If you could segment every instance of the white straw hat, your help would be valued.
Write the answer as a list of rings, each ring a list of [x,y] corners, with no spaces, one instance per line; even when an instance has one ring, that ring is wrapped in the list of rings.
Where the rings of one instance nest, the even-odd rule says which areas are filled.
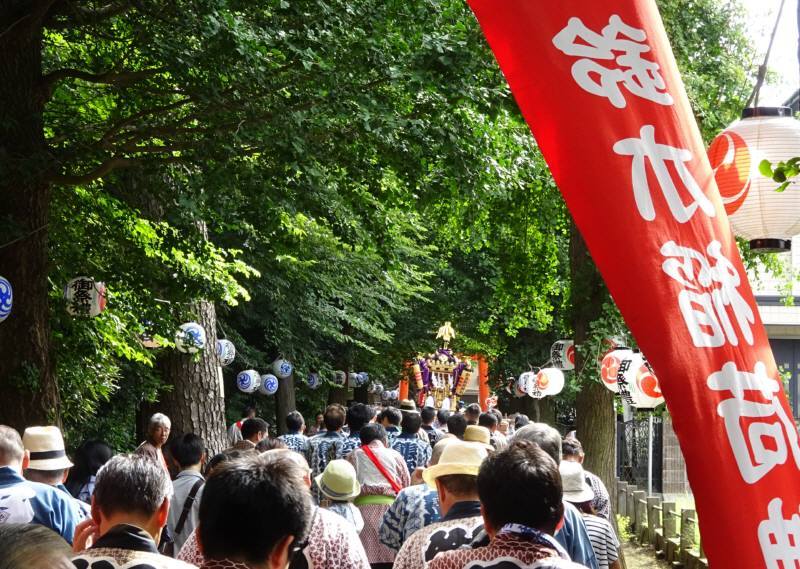
[[[346,501],[356,497],[361,493],[361,488],[360,484],[357,480],[356,472],[352,464],[345,460],[341,459],[336,459],[329,462],[324,471],[314,479],[322,494],[335,501]]]
[[[465,430],[463,437],[463,442],[476,443],[482,445],[488,450],[494,451],[494,448],[491,444],[491,434],[488,428],[476,425],[468,425]]]
[[[594,498],[594,491],[586,482],[585,472],[580,463],[571,461],[562,461],[559,466],[562,483],[563,495],[564,500],[574,503],[581,503],[589,501]]]
[[[64,441],[60,429],[54,426],[34,427],[29,427],[25,430],[22,438],[24,447],[30,454],[30,462],[28,468],[36,470],[50,471],[71,468],[73,465],[66,455]]]
[[[446,446],[437,464],[426,468],[421,475],[430,488],[436,488],[435,479],[441,476],[459,474],[476,476],[484,459],[489,455],[484,445],[455,440]]]

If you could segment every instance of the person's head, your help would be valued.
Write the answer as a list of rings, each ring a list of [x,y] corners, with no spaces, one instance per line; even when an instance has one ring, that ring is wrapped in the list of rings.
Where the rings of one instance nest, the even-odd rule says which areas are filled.
[[[497,419],[498,423],[498,425],[501,420],[503,420],[503,415],[500,411],[500,410],[494,407],[488,410],[488,412],[493,414]]]
[[[450,411],[446,409],[439,409],[436,414],[438,423],[441,428],[447,428],[447,423],[448,419],[451,415]]]
[[[130,454],[113,456],[99,471],[96,478],[91,511],[93,520],[99,526],[101,535],[105,533],[113,526],[124,523],[137,526],[145,530],[158,542],[161,530],[166,525],[172,489],[172,484],[164,468],[146,456]]]
[[[266,452],[271,450],[282,449],[286,449],[287,445],[280,439],[267,436],[261,439],[256,445],[256,451],[260,453]]]
[[[402,414],[400,410],[394,407],[388,406],[378,416],[379,421],[385,428],[392,427],[399,427],[402,421]]]
[[[433,407],[426,406],[421,409],[420,414],[421,420],[423,425],[427,427],[432,426],[432,425],[436,418],[436,411]]]
[[[465,501],[478,501],[477,476],[482,463],[487,458],[487,450],[481,446],[460,441],[452,441],[445,447],[437,464],[430,467],[423,471],[423,478],[428,485],[437,489],[442,515],[446,515],[454,503]]]
[[[453,413],[447,420],[447,428],[449,433],[460,439],[462,439],[467,426],[467,421],[465,416],[460,413]]]
[[[74,466],[70,471],[65,485],[72,495],[78,495],[83,485],[87,483],[91,476],[95,476],[97,472],[113,455],[113,450],[106,444],[100,441],[92,440],[87,440],[79,446],[75,453],[73,458]]]
[[[28,454],[25,450],[19,433],[14,429],[4,425],[0,425],[0,466],[7,466],[19,472],[28,466]]]
[[[489,412],[485,412],[480,414],[478,421],[478,425],[481,426],[486,427],[490,432],[494,432],[497,428],[498,422],[496,417],[493,413]]]
[[[535,443],[554,460],[557,464],[561,462],[562,446],[561,448],[562,440],[560,435],[556,429],[544,423],[530,423],[516,431],[513,437],[513,441],[518,441],[525,440]]]
[[[378,440],[382,442],[384,446],[388,446],[386,432],[383,426],[377,423],[370,423],[361,428],[359,435],[362,446],[367,445],[376,440]]]
[[[563,499],[577,506],[580,504],[587,502],[591,503],[595,496],[593,489],[588,484],[586,480],[586,475],[580,463],[573,461],[562,461],[559,466],[559,472],[561,477],[563,494]]]
[[[326,407],[323,419],[324,424],[327,431],[340,431],[344,425],[346,420],[346,410],[341,404],[331,404]]]
[[[401,423],[402,432],[405,434],[412,434],[414,435],[418,433],[422,424],[421,414],[417,412],[404,412]]]
[[[200,470],[206,458],[205,453],[205,446],[202,438],[194,433],[188,433],[175,439],[171,445],[171,454],[181,470],[191,469]]]
[[[213,456],[208,462],[206,466],[206,477],[210,476],[215,469],[225,463],[232,460],[237,460],[250,453],[249,451],[229,450],[228,451],[219,453]]]
[[[162,447],[168,440],[171,428],[171,421],[167,416],[161,413],[156,413],[150,417],[147,430],[147,440],[152,444],[158,448]]]
[[[322,413],[318,413],[315,418],[315,425],[318,427],[323,426],[324,420],[324,414]]]
[[[577,438],[567,437],[562,440],[562,460],[583,463],[584,457],[584,453],[582,445]]]
[[[50,529],[41,525],[6,523],[0,525],[0,569],[27,569],[36,568],[59,569],[74,569],[73,564],[69,561],[72,556],[71,548],[63,538]]]
[[[474,425],[478,423],[478,420],[481,414],[481,410],[479,405],[475,403],[470,403],[472,404],[467,405],[464,411],[464,413],[467,423]]]
[[[59,428],[54,426],[48,426],[38,427],[28,427],[24,432],[22,437],[23,445],[29,457],[29,463],[23,474],[26,479],[48,485],[55,486],[64,482],[69,470],[73,465],[66,454],[63,437]]]
[[[507,435],[509,430],[509,421],[505,419],[503,419],[498,423],[497,430],[504,435]]]
[[[312,502],[309,489],[304,482],[304,470],[284,452],[272,451],[260,455],[250,456],[224,464],[214,471],[205,484],[199,511],[198,542],[204,558],[208,560],[230,560],[273,569],[283,569],[291,560],[293,548],[301,545],[307,533],[312,513]],[[247,531],[242,531],[241,520],[247,520]]]
[[[297,411],[292,411],[287,415],[286,420],[286,426],[289,432],[293,434],[302,432],[305,425],[303,416]]]
[[[349,427],[351,435],[357,435],[362,427],[370,422],[375,415],[375,411],[373,407],[362,403],[356,403],[351,406],[347,412],[347,423]]]
[[[248,419],[256,417],[257,411],[256,407],[252,405],[248,405],[244,407],[242,416],[244,419]]]
[[[242,438],[256,444],[267,436],[269,427],[266,421],[257,417],[255,418],[248,419],[241,425],[241,430]]]
[[[524,525],[553,535],[563,515],[562,486],[557,463],[537,445],[526,440],[514,441],[507,449],[490,456],[484,462],[478,475],[477,483],[485,529],[491,537],[506,524],[513,523]]]
[[[522,414],[517,414],[514,421],[514,426],[515,430],[518,430],[530,423],[529,419],[526,415]]]

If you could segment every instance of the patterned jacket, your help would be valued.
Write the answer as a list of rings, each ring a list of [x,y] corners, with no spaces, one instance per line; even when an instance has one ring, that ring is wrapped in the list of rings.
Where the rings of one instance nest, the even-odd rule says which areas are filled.
[[[431,489],[425,484],[419,484],[403,488],[385,514],[379,532],[381,543],[394,550],[399,550],[404,542],[417,531],[428,525],[439,521],[440,517],[438,494],[435,489]]]
[[[414,434],[403,433],[390,442],[390,447],[400,453],[407,465],[410,474],[418,467],[426,467],[431,458],[432,450],[430,444],[421,440]]]
[[[278,439],[285,443],[289,450],[297,452],[306,456],[308,452],[309,444],[309,438],[301,433],[290,433],[279,436]]]
[[[196,566],[159,554],[152,537],[140,528],[131,525],[121,524],[112,528],[97,540],[93,546],[83,551],[73,558],[72,563],[78,569],[189,569]]]

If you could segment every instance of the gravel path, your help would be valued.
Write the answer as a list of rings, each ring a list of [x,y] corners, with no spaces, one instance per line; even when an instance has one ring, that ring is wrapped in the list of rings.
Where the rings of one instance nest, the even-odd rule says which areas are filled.
[[[625,565],[626,569],[665,569],[670,566],[664,561],[655,559],[653,548],[641,547],[632,543],[624,543],[623,548],[625,559]]]

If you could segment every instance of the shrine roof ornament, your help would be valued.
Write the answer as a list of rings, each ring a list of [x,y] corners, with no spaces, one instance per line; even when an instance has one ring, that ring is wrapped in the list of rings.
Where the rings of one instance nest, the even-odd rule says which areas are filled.
[[[438,329],[436,339],[443,339],[444,347],[447,348],[450,341],[456,337],[455,329],[452,326],[450,321],[447,321]]]

